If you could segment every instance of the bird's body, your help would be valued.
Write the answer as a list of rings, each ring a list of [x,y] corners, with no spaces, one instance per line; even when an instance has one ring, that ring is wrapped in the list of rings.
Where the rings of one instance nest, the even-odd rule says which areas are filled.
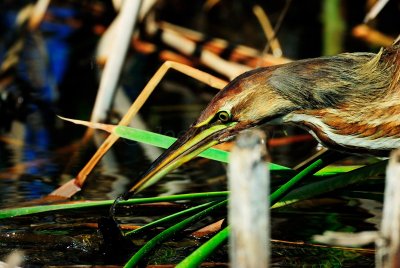
[[[373,154],[384,154],[388,151],[400,147],[400,53],[398,48],[391,48],[377,54],[361,53],[347,53],[336,56],[296,62],[285,69],[286,75],[290,77],[286,81],[283,76],[276,78],[277,84],[282,83],[284,89],[292,87],[288,92],[295,93],[289,98],[300,107],[282,117],[283,122],[296,124],[310,131],[321,143],[330,148],[355,153],[367,152]],[[296,80],[305,81],[304,85],[299,85],[296,91]],[[290,73],[294,74],[291,78]],[[301,91],[305,92],[298,95]]]
[[[236,78],[217,94],[186,133],[163,154],[153,164],[143,177],[130,191],[134,192],[144,188],[158,180],[168,172],[194,157],[202,151],[216,144],[230,139],[242,130],[278,119],[284,123],[294,124],[308,130],[326,147],[338,150],[356,153],[367,152],[373,154],[381,154],[400,147],[400,45],[398,44],[377,53],[345,53],[336,56],[302,60],[275,66],[256,69],[245,73]]]
[[[236,104],[232,110],[232,121],[246,121],[250,124],[257,124],[279,117],[283,123],[289,123],[297,125],[308,130],[325,146],[343,151],[354,152],[368,152],[372,154],[381,154],[400,146],[400,52],[398,48],[390,48],[377,54],[367,53],[346,53],[331,57],[302,60],[279,66],[258,69],[237,78],[230,85],[237,83],[235,91]],[[228,86],[229,90],[221,92],[207,108],[214,106],[221,108],[221,104],[234,92]],[[214,111],[209,111],[206,116],[202,116],[199,121]]]

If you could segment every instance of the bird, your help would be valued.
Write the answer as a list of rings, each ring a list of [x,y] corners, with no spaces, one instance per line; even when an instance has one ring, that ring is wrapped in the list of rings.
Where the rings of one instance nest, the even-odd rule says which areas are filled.
[[[155,160],[134,186],[124,195],[125,199],[155,183],[170,172],[208,148],[231,139],[240,132],[247,129],[272,122],[296,125],[308,131],[325,147],[342,152],[360,154],[385,155],[393,149],[400,147],[400,41],[387,48],[381,49],[378,53],[356,52],[301,60],[279,65],[258,68],[241,74],[225,86],[210,102],[197,119],[177,141]]]

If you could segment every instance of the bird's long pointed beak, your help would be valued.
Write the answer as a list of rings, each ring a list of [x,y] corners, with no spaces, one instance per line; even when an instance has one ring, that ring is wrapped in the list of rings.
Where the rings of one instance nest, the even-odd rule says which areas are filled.
[[[219,143],[221,135],[225,133],[237,123],[230,123],[228,124],[216,124],[211,126],[207,125],[193,126],[181,137],[173,144],[157,159],[153,163],[147,172],[143,176],[129,191],[130,195],[136,193],[155,183],[171,171],[195,157],[203,151],[210,147]]]

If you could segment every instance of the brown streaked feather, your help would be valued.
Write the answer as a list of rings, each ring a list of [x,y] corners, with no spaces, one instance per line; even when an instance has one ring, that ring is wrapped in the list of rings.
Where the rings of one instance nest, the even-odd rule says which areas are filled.
[[[324,57],[313,59],[302,60],[287,64],[278,69],[273,72],[268,81],[279,94],[289,99],[303,109],[319,109],[329,107],[334,107],[352,101],[358,104],[363,101],[373,100],[384,92],[390,88],[393,79],[385,79],[398,73],[398,50],[394,51],[387,49],[377,54],[367,53],[346,53],[331,57]]]

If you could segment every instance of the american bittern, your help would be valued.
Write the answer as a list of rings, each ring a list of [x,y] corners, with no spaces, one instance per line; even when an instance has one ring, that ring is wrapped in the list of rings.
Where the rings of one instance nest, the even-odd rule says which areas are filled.
[[[301,60],[286,64],[252,70],[237,77],[215,96],[196,121],[168,150],[157,159],[126,197],[133,193],[141,190],[154,183],[170,171],[188,161],[207,148],[230,139],[240,131],[275,120],[296,125],[306,129],[323,145],[336,150],[354,153],[364,152],[380,155],[400,146],[400,44],[398,43],[377,53],[346,53],[335,56]]]

